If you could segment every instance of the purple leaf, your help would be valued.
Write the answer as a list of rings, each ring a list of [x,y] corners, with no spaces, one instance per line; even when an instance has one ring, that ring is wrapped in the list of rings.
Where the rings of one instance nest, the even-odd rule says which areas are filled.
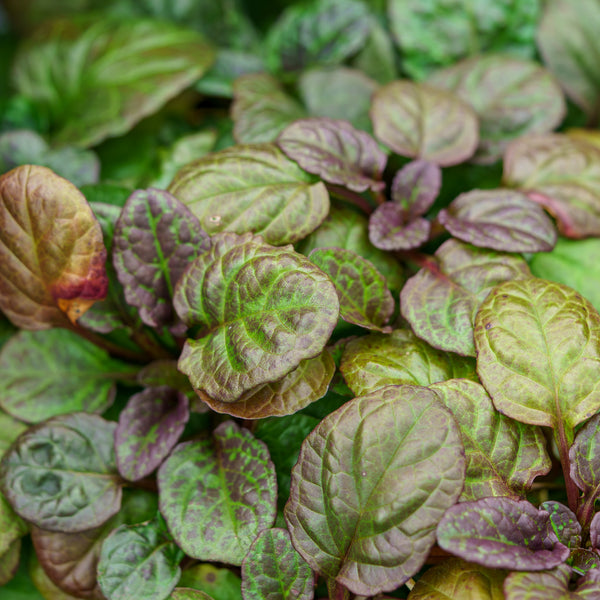
[[[585,503],[593,507],[595,501],[600,494],[600,414],[596,414],[592,419],[588,420],[578,432],[572,445],[569,450],[570,475],[577,487],[584,492]]]
[[[442,176],[440,167],[434,163],[423,160],[415,160],[410,162],[397,172],[392,182],[391,197],[393,202],[401,206],[405,213],[407,220],[411,220],[427,212],[437,197],[441,188]]]
[[[600,512],[597,512],[594,516],[591,522],[590,527],[590,540],[592,547],[596,549],[600,549]]]
[[[550,600],[594,600],[600,596],[600,583],[590,578],[580,578],[574,588],[571,584],[572,570],[570,566],[563,564],[549,571],[533,572],[525,573],[516,571],[509,574],[504,582],[504,590],[507,600]]]
[[[392,202],[385,202],[372,213],[369,220],[369,239],[374,246],[383,250],[407,250],[420,247],[429,237],[431,223],[426,219],[417,217],[413,220],[407,220],[406,210],[399,204]]]
[[[558,541],[552,529],[549,512],[537,509],[526,500],[516,501],[509,498],[495,497],[457,504],[448,509],[442,518],[437,529],[438,544],[445,550],[466,560],[492,568],[503,568],[524,571],[534,571],[550,569],[566,561],[570,553],[569,549]]]
[[[540,504],[540,509],[548,512],[550,516],[550,523],[559,542],[572,549],[577,548],[581,545],[582,537],[582,529],[577,517],[568,507],[557,501],[547,501]]]
[[[600,557],[597,551],[581,548],[571,548],[571,554],[569,558],[569,563],[575,573],[582,575],[590,574],[590,579],[595,578],[600,579]]]

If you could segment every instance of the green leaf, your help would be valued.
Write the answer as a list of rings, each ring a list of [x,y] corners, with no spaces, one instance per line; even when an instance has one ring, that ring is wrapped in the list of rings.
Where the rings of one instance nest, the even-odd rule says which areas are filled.
[[[388,385],[409,384],[427,386],[434,383],[454,378],[476,379],[474,360],[435,349],[414,335],[410,330],[396,329],[389,334],[373,333],[351,341],[345,347],[340,366],[341,371],[348,385],[356,395],[368,393]]]
[[[203,592],[209,595],[215,600],[242,600],[241,587],[241,580],[239,576],[232,572],[232,570],[224,568],[218,568],[210,564],[196,564],[188,569],[184,570],[178,585],[184,587],[195,589]]]
[[[179,316],[187,325],[204,327],[200,338],[187,340],[178,364],[179,369],[187,375],[195,388],[222,402],[233,402],[246,392],[260,385],[278,380],[299,365],[302,360],[313,357],[322,351],[338,319],[339,305],[334,287],[326,275],[304,257],[292,251],[291,247],[279,248],[265,244],[260,237],[227,233],[213,236],[210,250],[198,257],[187,269],[175,288],[174,305]]]
[[[11,600],[44,600],[44,596],[41,595],[33,583],[27,567],[26,561],[22,561],[18,565],[21,548],[21,543],[20,541],[14,545],[9,556],[1,557],[4,559],[0,564],[0,581],[9,582],[5,584],[1,583],[0,591]],[[15,561],[17,566],[9,564],[10,561]],[[10,576],[7,575],[10,570]]]
[[[395,51],[391,37],[386,28],[383,27],[375,17],[370,21],[370,29],[368,37],[365,44],[352,61],[353,66],[380,84],[386,84],[398,78]]]
[[[113,446],[113,440],[116,424],[107,421],[98,416],[84,413],[74,413],[68,415],[56,417],[31,428],[21,435],[3,459],[0,468],[0,485],[3,493],[20,516],[40,527],[52,531],[77,532],[99,526],[120,510],[121,501],[121,481],[116,471]]]
[[[177,543],[187,555],[200,560],[218,561],[240,566],[250,546],[260,531],[273,525],[276,513],[276,489],[275,470],[264,443],[254,438],[248,430],[239,428],[233,421],[226,421],[213,430],[213,438],[179,444],[159,469],[158,478],[160,509]]]
[[[464,379],[455,379],[432,385],[429,388],[436,392],[443,403],[452,413],[457,422],[465,450],[467,463],[465,485],[460,498],[461,502],[468,501],[490,496],[510,496],[516,499],[524,497],[536,477],[548,473],[551,467],[551,461],[546,451],[546,440],[540,428],[520,423],[501,414],[495,409],[491,399],[485,390],[480,384]]]
[[[73,184],[44,167],[27,165],[13,169],[0,178],[0,309],[16,326],[28,329],[44,329],[56,326],[68,326],[70,318],[73,322],[97,300],[103,298],[107,291],[107,279],[104,265],[106,254],[101,229],[85,198]]]
[[[417,335],[436,348],[467,356],[475,356],[473,329],[477,309],[493,287],[506,280],[522,279],[530,276],[527,264],[521,256],[482,249],[454,240],[448,240],[438,248],[435,254],[437,261],[429,268],[423,268],[407,281],[401,292],[400,298],[402,314]]]
[[[564,564],[551,570],[536,572],[514,572],[509,574],[505,581],[504,587],[506,600],[520,600],[525,598],[529,600],[547,600],[551,598],[555,600],[594,600],[600,593],[600,581],[584,578],[580,578],[574,588],[571,584],[573,570],[568,565]]]
[[[329,210],[329,196],[323,183],[305,172],[273,144],[239,145],[207,156],[191,163],[179,172],[169,187],[169,191],[187,206],[200,221],[201,227],[210,235],[223,231],[238,233],[252,232],[262,236],[267,243],[282,245],[302,239],[320,225]]]
[[[27,429],[27,425],[19,421],[0,409],[0,458],[4,455],[16,438]]]
[[[13,541],[12,543],[4,553],[0,554],[0,586],[4,587],[4,584],[12,580],[18,570],[21,552],[21,540],[20,538]],[[7,592],[3,591],[3,595]]]
[[[479,139],[477,116],[471,106],[453,93],[435,87],[400,79],[378,89],[373,96],[370,114],[374,129],[375,137],[389,147],[396,153],[407,157],[424,159],[442,166],[450,166],[463,162],[472,156],[477,147]]]
[[[586,420],[600,410],[600,316],[590,303],[573,290],[563,285],[535,278],[506,282],[496,287],[482,304],[476,318],[474,338],[478,356],[478,374],[498,410],[510,417],[523,422],[556,428],[564,425],[568,437],[576,425]]]
[[[317,248],[310,253],[309,259],[328,275],[334,283],[340,303],[340,317],[346,321],[368,329],[388,332],[392,329],[386,326],[394,311],[394,300],[387,287],[385,279],[369,261],[361,257],[352,251],[339,248]]]
[[[173,590],[168,600],[214,600],[207,594],[198,590],[195,590],[191,588],[186,588],[178,587]]]
[[[214,58],[214,52],[197,33],[165,22],[122,18],[86,19],[80,20],[62,20],[47,24],[18,54],[14,67],[14,82],[18,92],[34,100],[39,109],[47,111],[50,116],[53,132],[53,141],[81,146],[91,146],[108,137],[120,135],[128,131],[145,116],[153,114],[169,100],[196,81],[211,64]]]
[[[435,540],[435,528],[445,509],[454,504],[460,494],[464,479],[464,458],[460,435],[453,420],[431,390],[414,386],[391,386],[350,401],[324,419],[305,440],[297,464],[292,473],[292,488],[285,515],[294,546],[314,570],[344,586],[354,594],[370,596],[397,588],[421,568]]]
[[[546,501],[541,503],[539,508],[548,512],[550,516],[550,523],[555,534],[559,542],[573,550],[580,549],[582,540],[582,527],[578,520],[577,516],[565,505],[556,501]],[[569,559],[574,558],[573,553]],[[570,560],[571,566],[574,562]]]
[[[162,519],[159,515],[156,519],[145,524],[120,526],[103,541],[98,567],[98,582],[103,593],[108,600],[130,600],[133,596],[151,600],[164,600],[171,592],[179,580],[181,572],[179,563],[183,556],[181,551],[171,539]]]
[[[106,351],[68,330],[52,329],[41,331],[22,331],[16,335],[5,345],[0,353],[0,406],[11,415],[26,422],[37,423],[58,415],[80,411],[102,413],[111,405],[115,396],[117,382],[120,378],[129,379],[139,368],[110,358]]]
[[[0,556],[8,552],[11,546],[28,532],[29,527],[21,518],[16,515],[11,506],[4,496],[0,493]]]

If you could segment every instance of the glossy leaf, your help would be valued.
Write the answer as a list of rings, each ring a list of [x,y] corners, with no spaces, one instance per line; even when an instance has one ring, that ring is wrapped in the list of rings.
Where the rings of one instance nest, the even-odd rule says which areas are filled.
[[[574,427],[600,410],[600,317],[590,303],[569,287],[535,278],[506,282],[496,287],[484,301],[477,315],[474,334],[478,357],[478,375],[493,399],[496,408],[510,417],[523,422],[556,428],[559,424],[563,424],[568,436]]]
[[[277,79],[266,73],[252,73],[238,77],[233,84],[233,101],[231,107],[231,116],[234,123],[233,135],[238,144],[249,144],[275,141],[280,132],[291,123],[306,116],[306,111],[294,98],[287,94]]]
[[[417,248],[428,240],[432,224],[427,219],[417,218],[409,221],[406,217],[406,211],[398,204],[391,202],[385,202],[372,213],[369,220],[369,239],[375,247],[385,250],[407,250]]]
[[[400,296],[402,314],[416,334],[434,347],[468,356],[475,356],[473,337],[473,328],[476,314],[482,302],[494,286],[504,281],[530,277],[529,269],[524,259],[516,254],[499,253],[474,247],[456,240],[448,240],[438,248],[435,254],[437,261],[429,268],[423,268],[406,282]]]
[[[477,246],[508,252],[538,252],[551,250],[556,242],[557,234],[553,223],[543,210],[521,192],[505,189],[494,190],[474,190],[459,195],[449,206],[438,213],[438,220],[454,237]]]
[[[166,386],[155,388],[148,388],[132,396],[119,417],[119,423],[115,432],[115,449],[117,466],[120,474],[127,479],[133,481],[139,480],[153,472],[168,455],[179,439],[189,418],[189,402],[185,395]]]
[[[570,476],[579,489],[583,491],[586,502],[593,507],[595,499],[600,495],[600,449],[598,443],[600,439],[600,415],[597,414],[585,423],[578,432],[572,445],[569,450]]]
[[[437,350],[415,336],[410,330],[397,329],[388,334],[374,333],[350,341],[346,346],[341,360],[340,369],[348,385],[356,395],[361,395],[388,385],[411,384],[424,386],[454,378],[476,379],[474,360]]]
[[[600,593],[600,581],[589,581],[585,582],[580,579],[575,587],[571,586],[572,569],[567,565],[560,565],[554,569],[547,571],[525,573],[516,571],[509,574],[504,583],[504,588],[507,600],[547,600],[551,598],[555,600],[594,600]]]
[[[264,444],[253,437],[247,429],[241,429],[232,421],[226,421],[213,430],[213,438],[179,444],[159,469],[158,478],[160,509],[176,542],[186,554],[199,560],[219,561],[239,566],[259,531],[273,525],[276,512],[276,489],[275,470]]]
[[[69,331],[59,329],[40,331],[22,331],[16,335],[5,345],[0,353],[0,406],[11,415],[26,422],[37,423],[58,415],[80,411],[101,413],[113,403],[116,390],[116,383],[120,378],[127,379],[137,371],[136,367],[111,358],[105,350]]]
[[[503,178],[505,185],[521,189],[533,200],[539,203],[551,213],[556,220],[559,231],[564,235],[571,238],[579,238],[600,235],[600,150],[588,143],[559,134],[527,136],[514,141],[508,146],[504,159],[504,171]]]
[[[437,528],[437,543],[444,549],[468,561],[492,568],[511,569],[521,571],[538,571],[558,566],[568,558],[570,551],[566,546],[558,542],[550,524],[550,516],[546,511],[536,509],[530,502],[497,497],[456,504],[446,511]]]
[[[297,465],[293,469],[290,499],[285,509],[285,516],[294,545],[311,567],[325,577],[332,578],[355,594],[368,596],[395,589],[419,570],[434,542],[434,529],[443,511],[458,499],[464,480],[464,459],[462,445],[455,423],[433,392],[416,386],[390,386],[373,393],[350,401],[321,421],[304,442]]]
[[[391,200],[404,211],[405,218],[410,220],[427,212],[439,194],[442,181],[441,167],[433,163],[422,160],[416,160],[408,163],[397,172],[393,180],[391,190]]]
[[[18,327],[30,329],[44,329],[68,324],[68,319],[74,321],[97,300],[102,299],[107,293],[107,280],[104,265],[106,254],[100,227],[84,197],[74,185],[42,166],[21,166],[0,177],[0,309]]]
[[[335,248],[317,248],[310,253],[309,259],[330,277],[334,284],[340,303],[340,315],[342,319],[365,328],[380,331],[390,331],[386,325],[394,310],[394,300],[387,287],[385,279],[370,262],[350,250]]]
[[[428,83],[453,92],[471,104],[477,113],[480,125],[480,142],[473,159],[477,163],[491,163],[501,158],[509,142],[514,139],[529,134],[550,132],[561,123],[565,110],[565,102],[560,88],[550,73],[535,62],[498,54],[476,56],[434,73],[427,79]]]
[[[187,375],[195,388],[222,402],[233,402],[246,392],[260,385],[278,380],[299,365],[302,360],[313,357],[322,351],[338,319],[339,305],[334,287],[326,275],[305,258],[288,248],[277,248],[263,243],[262,239],[248,234],[242,236],[228,233],[213,236],[210,250],[197,258],[185,272],[175,288],[174,307],[185,324],[204,327],[204,335],[194,340],[188,339],[178,363],[179,369]]]
[[[288,531],[280,528],[264,529],[254,541],[242,563],[242,592],[244,600],[312,600],[314,593],[314,576],[311,569],[301,556],[292,545]]]
[[[496,569],[489,569],[472,563],[468,563],[458,558],[450,558],[430,569],[418,580],[408,596],[408,600],[505,600],[502,585],[506,575],[504,571]]]
[[[214,52],[197,33],[165,22],[140,19],[88,19],[78,21],[66,20],[55,21],[39,31],[33,40],[20,51],[14,67],[14,82],[18,91],[35,102],[36,107],[48,113],[53,130],[53,141],[81,146],[91,146],[108,137],[123,134],[144,117],[154,113],[168,101],[197,80],[213,61]]]
[[[172,307],[173,287],[191,261],[209,248],[210,242],[208,236],[201,228],[197,219],[185,205],[178,201],[166,191],[151,188],[147,190],[137,190],[128,199],[115,226],[114,239],[113,262],[128,303],[139,309],[139,316],[145,324],[155,327],[172,324],[175,315]]]
[[[121,526],[111,533],[103,543],[98,566],[98,582],[103,593],[109,600],[128,600],[135,596],[151,600],[162,600],[167,597],[176,585],[181,575],[179,563],[183,556],[181,551],[172,541],[161,518],[143,524]]]
[[[187,206],[200,221],[202,228],[210,235],[223,231],[239,233],[251,232],[261,235],[267,243],[282,245],[301,239],[310,233],[323,221],[329,210],[329,197],[324,184],[305,172],[273,144],[239,145],[205,157],[191,163],[179,172],[169,187],[169,191]]]
[[[465,485],[460,498],[461,502],[468,501],[490,496],[524,497],[536,477],[548,473],[551,467],[551,461],[546,451],[546,440],[540,428],[517,422],[497,412],[488,394],[480,384],[464,379],[454,379],[430,386],[438,395],[444,404],[452,413],[458,424],[465,451],[467,463]]]
[[[231,570],[226,568],[220,568],[208,563],[204,564],[196,564],[183,571],[178,586],[185,587],[204,592],[216,600],[242,600],[241,587],[241,578]]]
[[[3,459],[0,468],[0,483],[2,491],[18,514],[41,528],[52,531],[77,532],[99,526],[120,510],[121,501],[121,487],[114,460],[113,440],[116,424],[105,420],[98,416],[84,413],[74,413],[57,417],[31,428],[21,435]]]
[[[582,528],[576,516],[568,507],[557,501],[545,501],[540,505],[540,509],[545,510],[550,514],[550,523],[559,542],[572,549],[576,549],[581,546],[582,536]]]
[[[463,162],[472,156],[478,144],[478,121],[475,113],[471,107],[457,96],[447,91],[423,84],[419,84],[406,80],[400,80],[379,88],[372,98],[371,117],[376,137],[399,155],[423,159],[441,166],[449,166]]]
[[[356,129],[346,121],[338,119],[319,118],[300,119],[285,128],[278,137],[277,144],[289,158],[295,161],[305,170],[320,176],[325,182],[341,185],[357,192],[362,192],[368,189],[379,191],[386,185],[380,181],[387,159],[386,154],[381,151],[376,141],[368,133]]]
[[[277,381],[269,383],[247,392],[234,402],[220,402],[209,397],[201,393],[202,400],[214,411],[245,419],[262,419],[268,417],[278,417],[294,414],[325,395],[335,371],[335,363],[329,352],[325,350],[315,358],[303,360],[298,367]]]

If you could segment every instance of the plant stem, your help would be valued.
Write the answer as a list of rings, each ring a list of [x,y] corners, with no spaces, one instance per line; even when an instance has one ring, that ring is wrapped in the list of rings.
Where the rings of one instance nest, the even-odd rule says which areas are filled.
[[[578,489],[570,475],[569,446],[565,429],[564,424],[561,419],[555,432],[555,439],[559,452],[561,465],[566,489],[569,508],[576,514],[578,513],[579,497]]]
[[[344,586],[332,578],[327,578],[327,585],[329,597],[329,600],[350,600],[350,593],[348,589]]]
[[[359,208],[368,215],[372,214],[374,209],[367,200],[357,193],[340,186],[328,184],[327,189],[333,196],[353,204]]]

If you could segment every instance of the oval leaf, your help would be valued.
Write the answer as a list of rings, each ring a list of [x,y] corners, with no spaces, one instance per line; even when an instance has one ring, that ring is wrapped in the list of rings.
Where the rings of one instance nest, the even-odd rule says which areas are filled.
[[[600,415],[597,414],[583,425],[578,432],[572,445],[569,450],[570,476],[579,489],[584,492],[586,503],[593,508],[595,500],[600,494]]]
[[[443,511],[458,499],[464,480],[464,456],[459,434],[453,420],[432,391],[413,386],[389,386],[372,394],[352,400],[324,419],[306,438],[297,463],[293,470],[290,498],[285,509],[285,516],[294,545],[311,567],[322,575],[334,579],[355,594],[368,596],[395,589],[420,569],[434,541],[434,529]]]
[[[178,445],[158,471],[158,481],[160,509],[177,543],[187,555],[200,560],[219,561],[240,566],[251,544],[261,530],[272,526],[275,520],[277,495],[275,470],[264,443],[254,438],[247,429],[241,429],[232,421],[226,421],[213,430],[213,439],[188,442]]]
[[[550,523],[559,542],[572,549],[579,549],[582,541],[582,528],[576,516],[568,507],[557,501],[545,501],[540,505],[540,509],[545,510],[550,514]],[[570,557],[573,558],[573,552]]]
[[[385,250],[406,250],[418,248],[428,240],[431,229],[431,223],[427,219],[419,218],[409,221],[406,216],[406,212],[400,205],[393,202],[385,202],[372,213],[369,220],[369,239],[375,247]]]
[[[196,160],[180,170],[169,187],[169,191],[187,206],[200,221],[202,228],[210,235],[223,231],[239,233],[252,232],[260,235],[269,243],[280,245],[294,242],[308,235],[323,221],[329,210],[329,197],[324,184],[305,172],[273,144],[257,144],[253,145],[238,145]]]
[[[468,104],[452,93],[430,86],[409,81],[395,81],[381,88],[373,95],[371,113],[375,136],[395,152],[403,156],[425,159],[440,166],[448,166],[460,163],[471,157],[475,151],[478,143],[478,122],[475,112]]]
[[[0,484],[3,492],[18,514],[41,528],[52,531],[77,532],[99,526],[120,510],[121,501],[121,481],[116,471],[113,446],[114,432],[117,424],[105,420],[98,416],[84,413],[75,413],[57,417],[31,428],[19,437],[8,453],[3,458],[0,469]]]
[[[402,208],[407,219],[412,219],[427,212],[437,197],[441,188],[442,176],[440,167],[433,163],[422,160],[413,160],[400,169],[394,177],[391,190],[391,200]]]

